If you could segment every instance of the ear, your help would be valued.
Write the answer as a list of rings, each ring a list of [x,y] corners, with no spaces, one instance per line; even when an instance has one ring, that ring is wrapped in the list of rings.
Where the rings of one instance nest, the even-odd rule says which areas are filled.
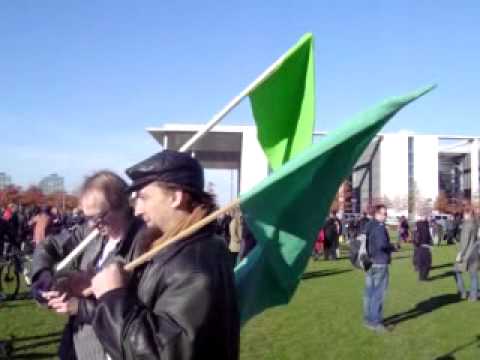
[[[184,194],[183,191],[179,190],[176,190],[171,193],[171,198],[170,207],[175,209],[180,208],[184,198]]]

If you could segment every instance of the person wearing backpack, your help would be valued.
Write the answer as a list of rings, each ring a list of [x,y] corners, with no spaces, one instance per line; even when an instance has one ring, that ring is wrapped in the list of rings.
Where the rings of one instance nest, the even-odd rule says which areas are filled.
[[[385,223],[387,212],[385,205],[381,204],[374,207],[374,219],[369,222],[365,227],[366,242],[368,255],[372,263],[371,267],[366,272],[364,296],[364,324],[368,329],[380,332],[385,332],[389,330],[383,325],[383,312],[385,296],[388,287],[389,277],[389,265],[391,261],[391,253],[394,249],[390,241],[389,235]]]

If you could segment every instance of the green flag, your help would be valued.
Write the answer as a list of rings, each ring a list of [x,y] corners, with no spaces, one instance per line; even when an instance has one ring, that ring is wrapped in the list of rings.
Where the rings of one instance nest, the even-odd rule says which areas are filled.
[[[287,53],[277,70],[257,87],[250,95],[250,100],[253,114],[257,128],[257,136],[272,169],[275,170],[295,155],[311,145],[315,115],[314,111],[315,99],[314,76],[313,38],[312,34],[305,34]]]
[[[332,201],[341,183],[351,172],[354,165],[368,145],[388,120],[392,117],[404,106],[430,91],[434,87],[430,87],[405,96],[392,98],[355,117],[337,130],[331,133],[287,163],[246,194],[241,197],[241,208],[250,229],[257,241],[257,245],[249,255],[235,268],[235,274],[242,324],[268,307],[288,303],[295,291],[309,259],[318,231],[327,214]]]

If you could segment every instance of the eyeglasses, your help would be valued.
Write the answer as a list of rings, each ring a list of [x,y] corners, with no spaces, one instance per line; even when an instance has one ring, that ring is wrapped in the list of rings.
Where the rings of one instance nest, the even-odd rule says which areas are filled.
[[[104,211],[93,215],[86,215],[84,216],[85,220],[89,225],[94,226],[100,223],[103,224],[109,223],[108,222],[108,216],[109,212],[108,211]]]

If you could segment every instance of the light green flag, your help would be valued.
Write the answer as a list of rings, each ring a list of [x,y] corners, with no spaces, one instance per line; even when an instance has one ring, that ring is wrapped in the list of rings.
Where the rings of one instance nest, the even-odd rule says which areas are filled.
[[[270,166],[274,171],[295,155],[311,145],[315,118],[314,106],[315,102],[313,41],[312,34],[305,34],[286,54],[278,69],[255,89],[250,95],[250,100],[253,114],[257,128],[257,137],[267,157]]]
[[[387,100],[369,110],[358,115],[337,130],[330,133],[320,141],[304,151],[275,172],[250,191],[241,197],[241,208],[250,229],[257,241],[257,245],[253,250],[235,269],[236,286],[242,324],[255,315],[272,306],[288,303],[295,291],[309,259],[318,231],[327,215],[332,201],[342,181],[350,174],[355,163],[380,129],[402,108],[429,91],[434,87],[429,87],[408,95]]]

